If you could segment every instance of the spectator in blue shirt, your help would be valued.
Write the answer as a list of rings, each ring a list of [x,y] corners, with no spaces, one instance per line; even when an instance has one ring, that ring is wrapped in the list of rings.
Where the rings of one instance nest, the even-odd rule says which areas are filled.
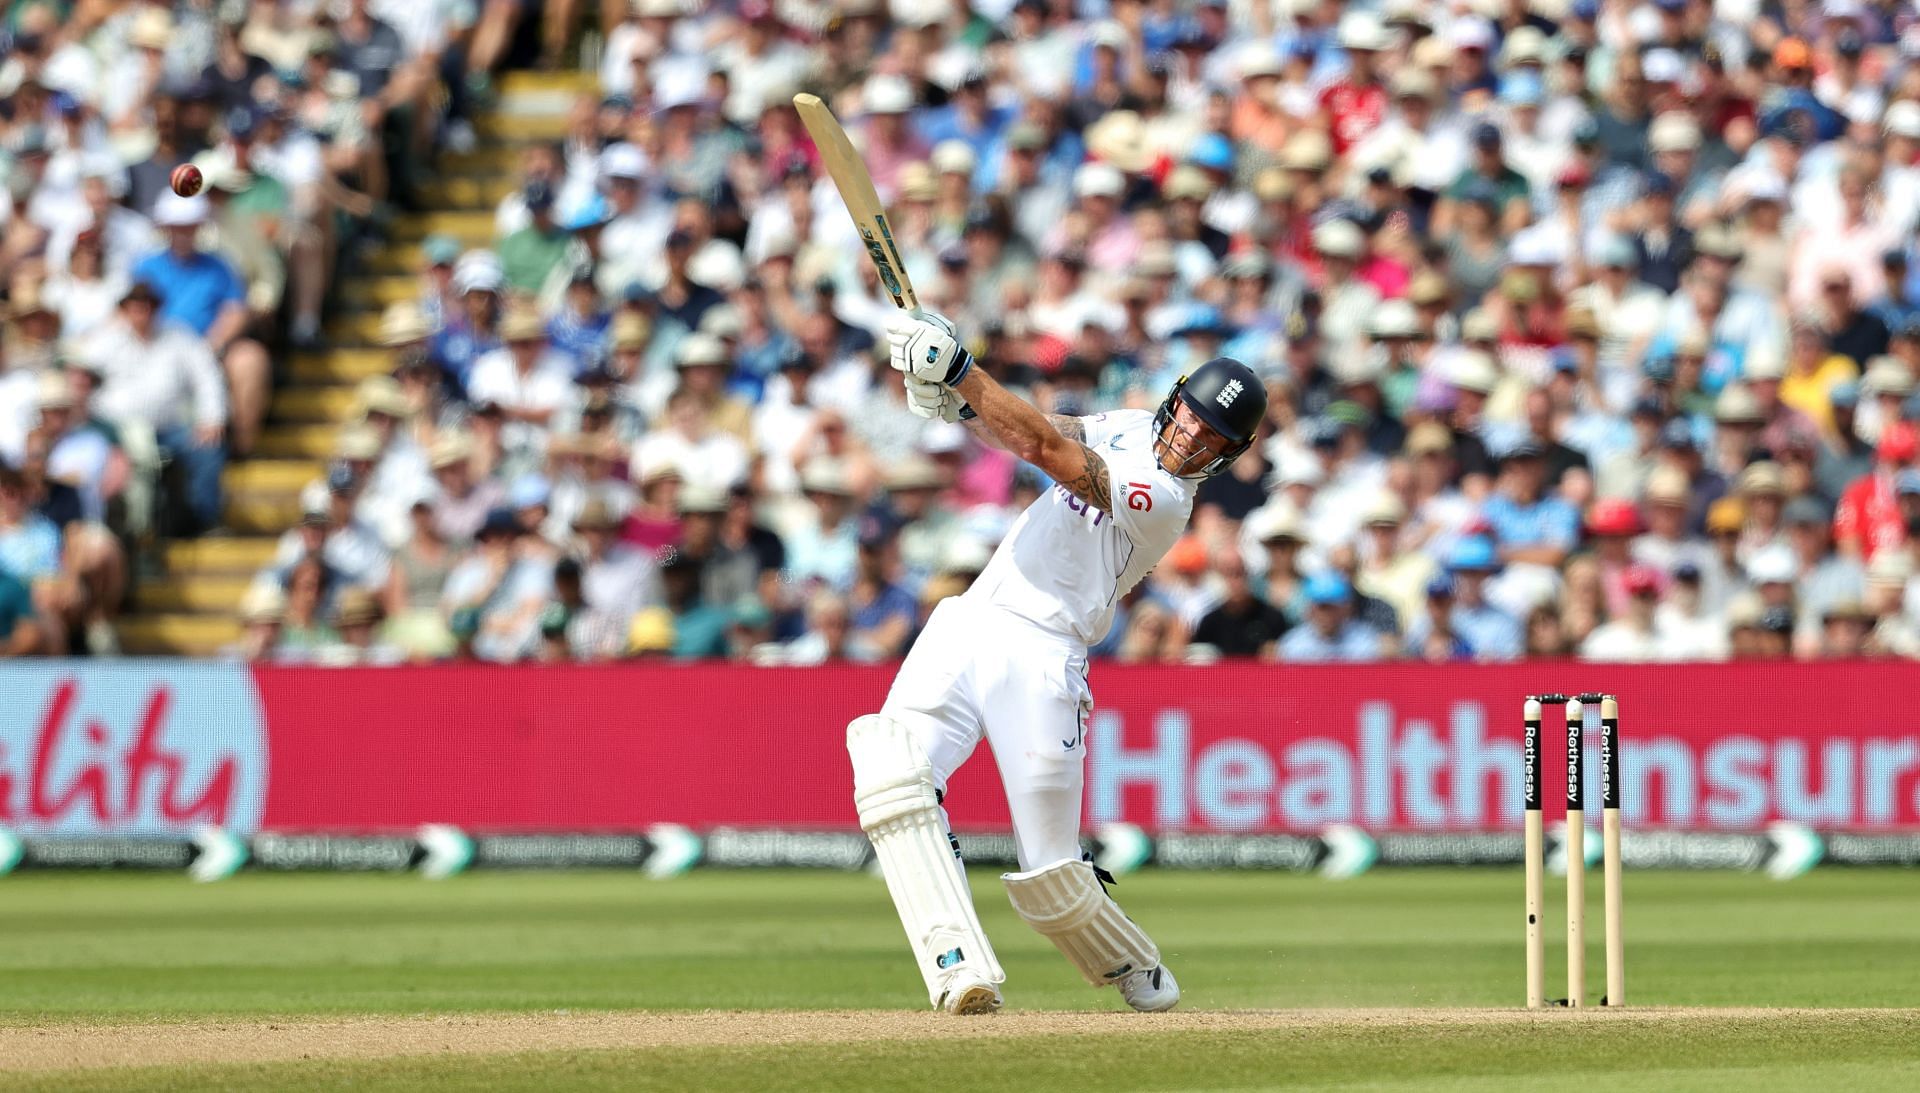
[[[1559,497],[1543,494],[1547,471],[1542,445],[1529,437],[1504,453],[1494,494],[1484,503],[1483,516],[1492,529],[1498,561],[1508,565],[1519,563],[1557,568],[1576,544],[1581,520],[1575,507]]]
[[[1470,655],[1479,660],[1514,660],[1522,655],[1525,634],[1516,618],[1488,602],[1486,596],[1486,584],[1499,567],[1494,544],[1484,536],[1475,535],[1462,539],[1447,559],[1448,573],[1436,579],[1434,585],[1443,583],[1452,601],[1447,617],[1451,630],[1464,643]],[[1431,620],[1423,618],[1418,636],[1410,628],[1408,644],[1411,649],[1419,650],[1431,632]],[[1434,595],[1434,587],[1429,587],[1430,602]]]
[[[600,367],[604,360],[606,343],[612,320],[611,313],[602,306],[594,287],[591,270],[583,268],[575,271],[569,282],[560,311],[547,322],[549,345],[571,357],[577,377]]]
[[[1369,661],[1380,659],[1383,651],[1381,635],[1372,628],[1352,617],[1352,589],[1344,576],[1328,572],[1315,575],[1304,584],[1303,594],[1308,604],[1306,624],[1289,631],[1277,646],[1279,659],[1292,662]]]
[[[498,260],[490,251],[475,251],[463,256],[455,267],[452,282],[453,291],[461,306],[459,311],[449,314],[433,338],[431,354],[443,364],[448,379],[455,391],[463,396],[475,361],[480,357],[502,347],[499,330],[503,276]]]
[[[235,270],[220,256],[197,249],[196,234],[210,212],[205,199],[169,195],[156,202],[154,221],[166,233],[167,247],[144,258],[133,269],[134,280],[152,285],[162,293],[161,320],[186,326],[202,336],[210,336],[221,320],[244,325],[246,285]]]
[[[961,140],[974,150],[976,163],[984,161],[993,149],[1001,133],[1015,119],[1015,111],[1008,107],[990,105],[987,98],[987,76],[982,70],[974,69],[966,74],[946,105],[924,112],[918,124],[919,135],[930,149],[947,140]]]
[[[227,439],[234,455],[250,453],[270,397],[271,369],[265,347],[245,334],[255,317],[249,308],[246,282],[222,256],[198,249],[196,237],[210,210],[205,196],[185,198],[168,191],[154,205],[154,222],[166,235],[167,247],[137,262],[132,272],[133,281],[153,287],[161,297],[160,322],[181,324],[203,338],[222,365],[227,378],[230,420]]]
[[[1456,584],[1450,574],[1442,572],[1430,579],[1426,588],[1426,608],[1424,613],[1414,619],[1407,629],[1406,652],[1410,658],[1432,662],[1442,662],[1471,659],[1473,652],[1472,647],[1453,625],[1452,616],[1456,595]]]
[[[864,645],[876,659],[892,659],[903,655],[918,618],[918,601],[892,577],[901,568],[897,525],[890,516],[870,512],[861,521],[855,577],[849,599],[852,639]]]
[[[58,576],[61,560],[61,542],[59,530],[29,504],[24,476],[17,470],[0,462],[0,571],[28,584]]]

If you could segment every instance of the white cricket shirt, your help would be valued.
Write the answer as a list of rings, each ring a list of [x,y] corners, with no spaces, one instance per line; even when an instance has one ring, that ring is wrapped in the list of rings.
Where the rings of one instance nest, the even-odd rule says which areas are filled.
[[[1105,459],[1111,475],[1112,514],[1087,505],[1059,484],[1042,494],[1018,518],[965,598],[991,603],[1050,631],[1069,635],[1090,646],[1103,638],[1111,625],[1116,602],[1144,578],[1184,532],[1193,506],[1196,482],[1175,478],[1163,469],[1154,455],[1153,412],[1128,410],[1080,418],[1086,432],[1086,444]]]

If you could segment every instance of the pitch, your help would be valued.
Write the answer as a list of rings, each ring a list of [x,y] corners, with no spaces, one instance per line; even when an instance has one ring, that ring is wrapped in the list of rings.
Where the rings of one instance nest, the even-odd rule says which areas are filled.
[[[1085,987],[1046,942],[1017,922],[988,873],[972,879],[1009,976],[1006,1014],[963,1021],[920,1012],[921,985],[897,957],[899,927],[876,877],[819,873],[697,873],[665,883],[630,874],[490,874],[433,883],[409,876],[246,875],[205,887],[174,876],[19,874],[0,882],[0,1088],[99,1089],[772,1089],[952,1088],[941,1076],[964,1072],[969,1089],[1522,1089],[1553,1081],[1604,1082],[1613,1089],[1920,1088],[1920,1015],[1911,992],[1920,975],[1919,877],[1904,871],[1818,871],[1786,885],[1742,874],[1629,873],[1626,921],[1631,1008],[1620,1012],[1524,1012],[1519,878],[1513,870],[1380,872],[1344,884],[1291,875],[1148,872],[1122,881],[1127,905],[1154,929],[1187,990],[1181,1011],[1163,1018],[1113,1012],[1117,998]]]

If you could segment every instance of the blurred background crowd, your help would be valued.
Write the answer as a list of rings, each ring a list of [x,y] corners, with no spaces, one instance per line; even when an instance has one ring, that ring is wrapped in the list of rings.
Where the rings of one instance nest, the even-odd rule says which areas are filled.
[[[5,296],[4,370],[0,372],[0,647],[10,653],[115,652],[116,620],[163,540],[226,532],[225,468],[253,452],[290,351],[320,346],[326,295],[341,263],[380,243],[382,225],[411,201],[419,169],[439,146],[471,147],[476,138],[463,104],[487,86],[518,16],[435,0],[317,3],[232,0],[32,0],[5,5],[0,25],[0,280]],[[199,167],[202,192],[182,197],[169,184],[176,167]]]
[[[1256,448],[1202,490],[1191,532],[1126,602],[1096,656],[1124,661],[1590,658],[1629,661],[1920,656],[1920,268],[1920,17],[1896,0],[1395,0],[1373,4],[1272,0],[612,1],[604,6],[251,3],[16,6],[4,69],[9,329],[0,411],[0,610],[105,649],[127,581],[128,526],[220,532],[219,461],[248,451],[278,371],[276,352],[319,338],[332,261],[378,242],[382,218],[436,151],[476,139],[463,114],[521,38],[534,65],[575,65],[570,27],[598,20],[583,57],[598,86],[574,105],[563,140],[528,145],[486,245],[435,235],[421,244],[417,294],[386,308],[376,337],[391,367],[362,381],[328,463],[244,599],[238,656],[289,663],[725,657],[779,665],[898,658],[938,599],[965,589],[1021,508],[1051,484],[962,428],[913,418],[884,356],[885,298],[788,99],[798,89],[826,96],[864,152],[923,303],[954,318],[988,371],[1054,414],[1154,407],[1181,372],[1220,353],[1244,359],[1268,381],[1272,412]],[[165,192],[166,170],[199,155],[211,193],[181,200]],[[126,503],[161,464],[179,468],[161,506]]]

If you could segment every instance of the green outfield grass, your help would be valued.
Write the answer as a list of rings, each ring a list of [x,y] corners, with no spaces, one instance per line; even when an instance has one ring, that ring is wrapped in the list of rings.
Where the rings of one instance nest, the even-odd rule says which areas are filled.
[[[665,883],[617,873],[472,875],[437,884],[409,876],[244,875],[210,886],[173,876],[22,874],[0,880],[0,1036],[15,1027],[150,1021],[205,1024],[266,1017],[629,1010],[918,1010],[924,999],[882,884],[869,875],[703,872]],[[937,1088],[947,1067],[965,1068],[969,1089],[1536,1088],[1543,1081],[1605,1082],[1610,1089],[1920,1088],[1920,1013],[1723,1018],[1685,1012],[1633,1023],[1562,1013],[1543,1024],[1371,1020],[1258,1033],[1208,1028],[1155,1033],[1150,1018],[1095,1035],[935,1041],[689,1046],[384,1059],[313,1059],[222,1067],[8,1073],[0,1057],[0,1088],[423,1088]],[[1303,1007],[1513,1007],[1523,998],[1520,873],[1508,871],[1386,871],[1343,883],[1280,875],[1149,872],[1125,879],[1115,894],[1155,936],[1185,987],[1184,1010],[1289,1009]],[[1626,911],[1629,1000],[1636,1007],[1914,1007],[1920,986],[1920,872],[1827,870],[1784,884],[1744,874],[1629,874]],[[1008,1011],[1115,1009],[1117,996],[1087,988],[1050,947],[1015,919],[991,874],[974,874],[984,919],[1008,971]],[[1589,883],[1589,999],[1602,987],[1598,883]],[[1563,953],[1549,946],[1549,986],[1559,993]]]

